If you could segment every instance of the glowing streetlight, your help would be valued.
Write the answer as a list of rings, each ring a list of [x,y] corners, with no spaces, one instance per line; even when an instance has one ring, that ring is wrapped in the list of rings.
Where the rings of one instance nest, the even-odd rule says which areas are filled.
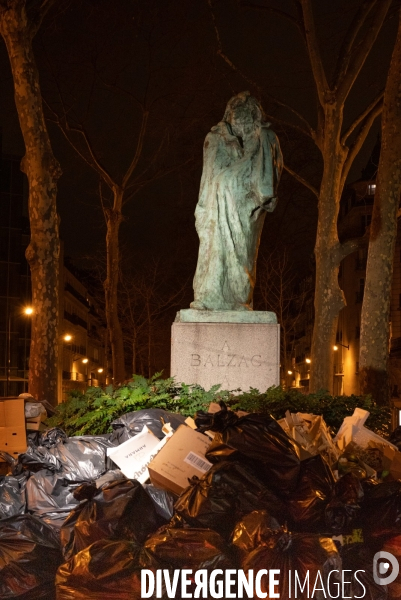
[[[19,313],[21,315],[20,308],[18,311],[10,312],[8,313],[7,332],[6,330],[7,335],[6,358],[6,383],[5,394],[6,398],[9,394],[9,391],[11,375],[11,326],[12,314]],[[33,313],[33,308],[29,306],[23,308],[22,314],[30,317]]]
[[[341,346],[347,349],[348,351],[349,349],[349,344],[347,345],[345,345],[341,343],[337,343],[337,344],[333,346],[333,350],[336,351],[338,350],[338,346]]]
[[[89,359],[87,358],[83,358],[82,361],[85,365],[86,364],[89,362]]]
[[[311,359],[310,358],[306,358],[305,361],[308,365],[309,364],[311,363]]]
[[[98,368],[97,371],[98,373],[102,373],[103,372],[103,368]]]
[[[65,334],[63,340],[64,338],[64,341],[68,342],[72,340],[72,336],[69,334]]]

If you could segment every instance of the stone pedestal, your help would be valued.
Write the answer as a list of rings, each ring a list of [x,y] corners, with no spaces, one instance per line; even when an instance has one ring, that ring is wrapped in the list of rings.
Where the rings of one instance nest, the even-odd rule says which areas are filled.
[[[251,387],[263,392],[270,386],[279,385],[280,345],[279,325],[274,323],[258,323],[198,322],[174,322],[172,328],[171,373],[178,383],[198,384],[207,389],[216,384],[221,384],[222,389],[233,390],[238,388],[247,392]]]

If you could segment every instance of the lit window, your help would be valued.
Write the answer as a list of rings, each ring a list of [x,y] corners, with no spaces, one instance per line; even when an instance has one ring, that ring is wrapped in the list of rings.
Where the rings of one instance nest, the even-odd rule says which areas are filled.
[[[376,184],[372,183],[373,184],[368,184],[368,195],[372,196],[375,195],[376,188]]]

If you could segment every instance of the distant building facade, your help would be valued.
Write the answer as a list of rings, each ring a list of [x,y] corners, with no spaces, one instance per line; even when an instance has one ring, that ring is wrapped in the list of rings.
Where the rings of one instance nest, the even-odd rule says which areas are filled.
[[[344,293],[346,305],[339,313],[335,350],[333,347],[334,363],[332,388],[334,395],[360,394],[359,377],[359,348],[362,304],[364,295],[368,246],[367,240],[359,250],[347,256],[341,263],[339,273],[339,284]],[[360,179],[348,185],[341,200],[338,224],[340,241],[363,236],[371,222],[376,186],[376,174],[379,160],[380,144],[378,140],[367,165],[363,171]],[[390,361],[389,366],[393,397],[398,397],[401,392],[401,229],[399,220],[393,268],[393,280],[391,297],[390,332]],[[285,381],[286,387],[296,387],[307,393],[309,389],[308,356],[310,352],[313,327],[313,296],[307,300],[299,326],[299,335],[295,334],[295,349],[291,358],[293,367],[291,375],[287,374]]]
[[[30,269],[25,257],[25,251],[29,243],[29,222],[27,208],[27,190],[25,176],[20,169],[21,157],[0,154],[0,358],[0,396],[14,396],[27,391],[29,363],[30,339],[30,317],[23,312],[31,303],[31,288]],[[70,389],[78,389],[82,391],[91,385],[96,386],[112,383],[111,362],[104,316],[101,308],[75,273],[64,264],[63,255],[61,250],[60,266],[59,313],[60,317],[59,332],[59,357],[58,402],[63,401]]]

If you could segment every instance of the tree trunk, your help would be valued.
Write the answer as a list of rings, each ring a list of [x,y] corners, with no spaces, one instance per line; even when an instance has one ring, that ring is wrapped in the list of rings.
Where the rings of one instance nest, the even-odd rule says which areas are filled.
[[[319,197],[319,216],[315,252],[316,268],[315,303],[315,325],[313,331],[311,355],[312,359],[310,371],[310,390],[314,392],[324,389],[332,393],[333,381],[333,368],[334,362],[333,347],[335,340],[338,316],[340,310],[345,304],[343,293],[338,284],[338,271],[341,260],[340,245],[338,237],[337,223],[341,191],[341,176],[345,158],[345,153],[342,148],[339,140],[342,122],[341,111],[333,104],[326,112],[325,118],[324,145],[322,149],[324,168]]]
[[[126,379],[125,368],[123,335],[118,313],[118,290],[120,263],[119,248],[119,229],[122,219],[121,209],[122,199],[122,193],[118,190],[114,192],[114,208],[107,211],[106,216],[107,231],[106,236],[107,272],[106,280],[104,282],[107,327],[109,334],[112,356],[112,363],[114,382],[115,386],[121,383]]]
[[[8,2],[7,7],[0,6],[0,31],[6,45],[10,61],[14,85],[15,101],[26,152],[21,167],[28,177],[29,189],[29,211],[31,238],[26,254],[31,270],[33,312],[29,372],[29,391],[35,398],[48,401],[53,404],[57,403],[59,308],[58,298],[59,286],[59,258],[60,248],[56,207],[57,181],[61,174],[60,166],[54,157],[44,119],[38,73],[32,48],[33,30],[27,16],[25,2]]]
[[[360,376],[361,394],[371,393],[376,402],[385,404],[389,400],[390,394],[387,368],[389,348],[389,324],[394,252],[397,230],[397,218],[401,189],[401,17],[401,13],[396,43],[393,53],[385,90],[382,123],[382,140],[373,211],[367,265],[365,288],[361,319],[360,358]]]

